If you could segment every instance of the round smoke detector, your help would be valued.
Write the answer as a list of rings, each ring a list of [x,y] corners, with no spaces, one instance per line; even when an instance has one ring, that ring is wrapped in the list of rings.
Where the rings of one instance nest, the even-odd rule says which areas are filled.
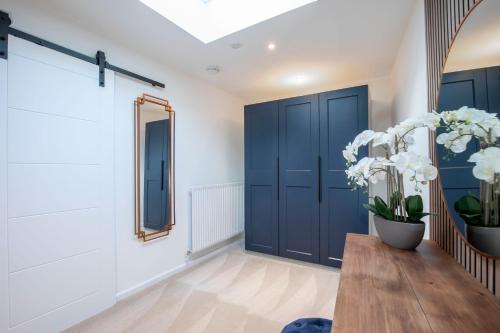
[[[210,65],[206,67],[206,72],[212,75],[218,74],[220,71],[220,70],[219,66],[215,65]]]
[[[240,49],[243,45],[243,44],[239,42],[235,42],[231,44],[230,45],[232,49]]]

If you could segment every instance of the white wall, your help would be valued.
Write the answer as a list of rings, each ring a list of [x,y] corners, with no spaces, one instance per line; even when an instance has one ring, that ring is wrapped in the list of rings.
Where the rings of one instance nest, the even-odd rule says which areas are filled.
[[[116,174],[116,212],[117,234],[117,291],[120,298],[127,295],[136,288],[153,282],[166,276],[184,265],[188,239],[189,205],[189,188],[196,185],[243,181],[243,140],[242,103],[213,89],[208,89],[201,83],[191,82],[192,89],[172,88],[167,96],[176,111],[176,167],[175,171],[176,189],[176,224],[169,237],[145,244],[133,238],[133,99],[145,92],[159,96],[163,96],[157,89],[117,76],[115,86],[116,148],[115,152]]]
[[[114,109],[107,110],[115,117],[115,176],[116,266],[116,292],[119,297],[125,296],[138,288],[165,276],[184,265],[188,243],[189,203],[189,187],[197,185],[243,181],[243,101],[219,89],[128,50],[126,47],[87,32],[82,28],[54,17],[49,13],[36,12],[18,1],[0,1],[0,10],[9,12],[15,28],[93,56],[98,49],[106,52],[107,60],[113,64],[166,83],[166,89],[152,87],[116,74],[115,84]],[[168,99],[176,112],[176,159],[175,163],[176,199],[176,225],[168,237],[145,244],[133,237],[133,99],[145,92]],[[111,75],[107,80],[113,80]]]
[[[384,131],[389,127],[393,125],[393,116],[391,112],[392,93],[390,77],[385,77],[383,78],[376,79],[368,81],[370,98],[370,129],[377,131]],[[378,196],[385,198],[387,194],[386,185],[384,181],[377,184],[371,184],[369,192],[370,196]],[[373,223],[373,214],[369,213],[369,230],[370,234],[377,234]],[[380,153],[373,149],[371,153],[373,155]]]
[[[427,88],[425,26],[424,0],[420,0],[415,3],[414,10],[409,22],[396,58],[391,74],[391,80],[393,96],[393,104],[394,120],[398,122],[412,116],[421,114],[427,112]]]
[[[417,1],[403,38],[401,45],[397,54],[395,63],[390,76],[393,96],[393,101],[392,105],[394,121],[397,123],[407,118],[423,114],[428,112],[427,93],[427,74],[424,1]],[[425,155],[429,155],[428,142],[428,134],[427,130],[421,129],[416,133],[415,137],[417,143],[413,149],[420,154]],[[428,186],[424,186],[422,195],[425,210],[428,211],[429,207],[429,190]],[[410,183],[405,186],[405,194],[409,194],[413,193],[413,187]],[[425,237],[428,238],[430,228],[426,228],[426,233]]]

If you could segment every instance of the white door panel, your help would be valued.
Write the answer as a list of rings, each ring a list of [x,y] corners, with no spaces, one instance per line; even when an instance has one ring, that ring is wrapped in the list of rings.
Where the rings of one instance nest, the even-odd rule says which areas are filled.
[[[9,52],[8,67],[9,72],[8,81],[8,107],[13,108],[64,116],[93,121],[98,121],[100,117],[100,109],[95,107],[99,104],[98,97],[105,93],[99,90],[96,78],[81,75],[61,68],[24,57]],[[91,64],[82,62],[85,67]],[[94,65],[96,73],[98,68]]]
[[[24,269],[48,263],[62,259],[61,253],[69,257],[99,249],[101,242],[105,240],[102,233],[98,232],[100,225],[99,219],[100,213],[99,208],[91,208],[57,213],[37,215],[19,218],[9,218],[9,268],[11,273]],[[71,237],[72,234],[79,237]],[[52,231],[48,234],[46,230]]]
[[[13,163],[8,165],[8,213],[11,218],[81,209],[98,207],[102,197],[100,189],[102,169],[100,165],[55,164]]]
[[[57,332],[91,316],[114,304],[116,295],[115,270],[114,203],[113,197],[114,73],[106,70],[106,87],[99,87],[97,66],[10,36],[8,61],[0,60],[0,98],[0,118],[0,181],[0,208],[0,248],[1,252],[0,273],[0,331],[13,332]]]
[[[9,162],[14,163],[85,163],[98,164],[101,154],[101,146],[99,142],[99,123],[91,121],[76,119],[69,119],[65,117],[55,117],[51,115],[9,108],[8,110],[9,122],[8,144]],[[67,149],[68,145],[74,149]]]
[[[7,132],[7,61],[0,58],[0,297],[0,332],[7,332],[7,329],[9,321],[8,282],[8,242],[7,231],[8,227],[7,216]]]
[[[83,60],[72,57],[66,55],[48,48],[41,47],[37,44],[31,43],[19,38],[9,35],[9,60],[11,60],[13,54],[29,59],[34,60],[39,63],[53,66],[67,71],[68,72],[78,74],[98,80],[98,72],[95,65],[81,61]]]
[[[99,249],[80,255],[54,261],[48,264],[42,265],[12,273],[10,273],[9,280],[10,289],[11,325],[14,326],[47,313],[68,304],[89,296],[95,293],[99,292],[99,275],[95,264],[99,262]]]

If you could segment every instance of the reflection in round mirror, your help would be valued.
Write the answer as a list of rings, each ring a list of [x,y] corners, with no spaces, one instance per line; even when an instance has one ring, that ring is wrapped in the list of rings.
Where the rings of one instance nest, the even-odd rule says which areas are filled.
[[[500,0],[484,0],[470,15],[457,35],[447,60],[439,94],[438,111],[458,111],[449,113],[448,127],[438,130],[437,150],[441,183],[448,207],[459,229],[470,243],[482,252],[493,255],[500,255],[499,194],[500,189],[499,158],[500,146],[497,136],[500,128],[496,127],[500,110]]]

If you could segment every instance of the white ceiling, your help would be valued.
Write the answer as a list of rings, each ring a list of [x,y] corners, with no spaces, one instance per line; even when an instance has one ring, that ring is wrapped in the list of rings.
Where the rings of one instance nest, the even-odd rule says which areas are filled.
[[[204,44],[137,0],[91,0],[79,1],[57,0],[23,0],[31,5],[52,13],[143,53],[147,50],[148,55],[186,73],[211,83],[249,102],[253,102],[320,91],[389,75],[410,15],[416,0],[320,0],[210,43]],[[204,70],[209,65],[218,65],[221,70],[219,74],[211,75]],[[272,41],[277,45],[275,51],[268,51],[267,44]],[[230,45],[237,41],[244,46],[234,50]]]
[[[496,0],[485,0],[477,6],[467,19],[459,32],[450,52],[446,65],[445,70],[447,72],[495,66],[500,66],[500,1]]]

